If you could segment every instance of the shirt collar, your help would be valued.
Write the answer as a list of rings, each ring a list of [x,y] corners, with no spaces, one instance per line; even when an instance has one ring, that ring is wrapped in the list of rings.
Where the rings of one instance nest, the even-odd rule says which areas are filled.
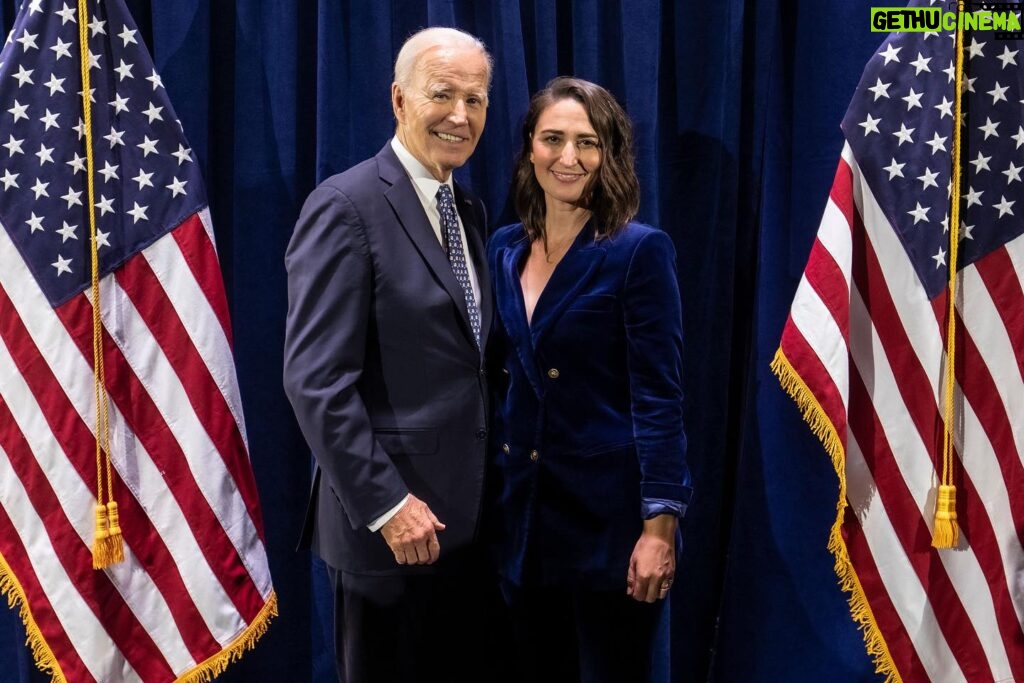
[[[391,140],[392,148],[406,172],[423,196],[432,200],[436,197],[439,188],[442,183],[436,180],[432,173],[404,146],[396,135]],[[453,177],[450,173],[448,179],[444,182],[453,192],[454,197]]]

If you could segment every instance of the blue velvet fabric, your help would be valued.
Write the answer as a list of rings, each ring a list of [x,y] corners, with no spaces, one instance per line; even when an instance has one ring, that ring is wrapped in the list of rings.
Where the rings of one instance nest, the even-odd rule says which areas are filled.
[[[493,424],[496,479],[492,514],[497,524],[493,539],[500,571],[508,581],[539,586],[572,586],[606,590],[624,590],[628,563],[642,527],[641,498],[663,498],[684,504],[690,501],[691,489],[682,419],[681,357],[683,340],[674,250],[666,233],[632,222],[611,236],[596,240],[591,225],[585,226],[554,270],[528,321],[520,285],[520,272],[530,246],[521,223],[497,230],[489,242],[488,253],[497,310],[490,351],[495,356],[492,383],[497,415]]]
[[[281,386],[286,291],[283,255],[301,206],[316,182],[374,155],[394,130],[388,93],[393,58],[405,36],[427,24],[457,25],[481,37],[496,58],[486,131],[473,159],[458,174],[487,205],[492,227],[517,221],[507,201],[512,162],[529,96],[557,74],[572,74],[603,84],[617,96],[635,122],[642,201],[639,219],[665,230],[676,248],[686,342],[682,357],[688,456],[696,492],[682,524],[686,542],[662,633],[659,681],[846,682],[877,680],[836,581],[826,543],[838,493],[830,461],[767,369],[819,222],[842,143],[839,124],[864,65],[884,36],[869,31],[870,0],[497,0],[233,0],[127,0],[203,170],[233,319],[236,359],[253,463],[266,521],[268,553],[282,612],[262,641],[219,681],[336,681],[330,649],[330,586],[308,553],[295,551],[311,475],[310,459]],[[5,681],[44,679],[30,666],[17,613],[7,610],[0,626],[0,663]],[[0,0],[4,32],[13,24],[15,0]]]

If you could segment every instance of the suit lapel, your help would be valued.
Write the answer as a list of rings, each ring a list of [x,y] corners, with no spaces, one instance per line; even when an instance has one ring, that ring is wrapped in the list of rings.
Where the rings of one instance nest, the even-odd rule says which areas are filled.
[[[447,256],[424,211],[416,190],[394,152],[389,141],[377,156],[380,178],[390,186],[383,194],[395,212],[402,227],[439,283],[448,294],[459,311],[468,340],[474,344],[463,290],[456,279]],[[477,268],[478,279],[486,278],[486,270],[480,271],[475,253],[474,264]]]
[[[569,250],[556,267],[538,300],[531,319],[530,328],[534,348],[538,347],[545,336],[569,305],[583,289],[597,271],[606,254],[602,244],[595,242],[593,232],[588,223],[581,232]]]
[[[524,233],[521,238],[503,249],[497,254],[496,264],[499,272],[494,274],[495,299],[499,309],[498,314],[531,385],[538,396],[542,393],[542,383],[539,370],[536,364],[530,330],[526,317],[518,266],[526,255],[529,245]]]

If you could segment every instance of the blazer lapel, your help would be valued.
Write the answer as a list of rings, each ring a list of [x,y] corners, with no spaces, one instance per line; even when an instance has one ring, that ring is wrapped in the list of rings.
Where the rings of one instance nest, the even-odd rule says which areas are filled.
[[[498,253],[496,261],[499,272],[494,274],[495,299],[499,308],[498,314],[533,389],[539,397],[542,393],[542,383],[539,370],[535,361],[529,324],[527,323],[519,274],[519,266],[530,245],[523,234],[523,238],[509,245]]]
[[[593,232],[588,224],[581,232],[566,254],[558,264],[538,300],[531,320],[530,327],[534,348],[540,345],[543,338],[568,306],[576,297],[597,271],[604,259],[605,253],[603,246],[595,241]]]
[[[459,311],[467,337],[472,343],[472,334],[463,291],[455,277],[447,256],[425,214],[420,200],[412,183],[388,142],[377,156],[380,178],[390,186],[383,194],[398,217],[400,224],[418,250],[428,267],[451,298]]]

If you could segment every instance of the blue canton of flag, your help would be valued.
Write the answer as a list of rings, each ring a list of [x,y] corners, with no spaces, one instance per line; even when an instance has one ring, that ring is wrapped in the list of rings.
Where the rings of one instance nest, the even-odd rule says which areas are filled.
[[[60,304],[88,287],[91,278],[88,203],[76,3],[64,3],[58,19],[43,21],[38,0],[21,13],[9,37],[0,73],[0,220],[53,306]],[[97,231],[102,276],[126,261],[133,254],[151,244],[206,204],[201,175],[166,93],[132,18],[120,3],[96,3],[88,25]]]
[[[868,183],[901,240],[930,298],[943,291],[948,281],[949,218],[953,137],[955,60],[954,32],[893,33],[867,66],[842,126]],[[997,41],[994,31],[965,31],[961,147],[961,218],[958,268],[963,269],[1024,232],[1024,204],[1020,200],[1024,167],[1024,130],[1021,126],[1022,100],[1020,41]],[[910,3],[911,7],[941,5],[945,12],[947,4],[933,1]]]

